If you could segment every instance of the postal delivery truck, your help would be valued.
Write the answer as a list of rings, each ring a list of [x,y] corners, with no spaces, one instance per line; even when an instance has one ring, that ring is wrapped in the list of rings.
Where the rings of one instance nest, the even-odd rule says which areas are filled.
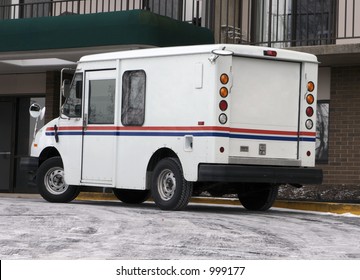
[[[268,210],[274,202],[280,185],[299,187],[305,184],[318,184],[322,182],[322,170],[314,168],[315,159],[317,85],[318,60],[313,55],[280,49],[239,45],[208,45],[135,50],[84,56],[78,63],[71,83],[63,80],[62,89],[65,100],[60,110],[60,116],[48,123],[35,134],[31,150],[31,156],[23,159],[22,165],[35,171],[36,184],[42,197],[51,202],[69,202],[87,187],[111,188],[118,199],[126,203],[142,203],[151,196],[158,207],[164,210],[181,210],[188,204],[191,197],[207,191],[214,195],[235,194],[247,210]],[[36,103],[29,108],[33,117],[39,117],[41,110]]]

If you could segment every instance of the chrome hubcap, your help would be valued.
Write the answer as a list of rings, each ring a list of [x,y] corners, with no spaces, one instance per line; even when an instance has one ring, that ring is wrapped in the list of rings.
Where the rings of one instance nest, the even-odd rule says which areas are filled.
[[[58,195],[62,194],[68,189],[68,185],[65,183],[64,178],[64,172],[62,168],[58,167],[54,167],[54,168],[49,169],[45,175],[44,179],[44,183],[46,188],[49,193],[56,195]]]
[[[162,200],[166,201],[170,200],[173,196],[175,192],[176,188],[176,181],[174,173],[170,170],[166,169],[161,172],[161,173],[158,178],[158,182],[157,184],[158,188],[158,192]]]

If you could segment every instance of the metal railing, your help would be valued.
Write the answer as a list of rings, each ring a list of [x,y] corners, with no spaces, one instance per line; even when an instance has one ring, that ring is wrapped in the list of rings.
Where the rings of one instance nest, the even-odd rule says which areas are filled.
[[[277,47],[283,47],[313,45],[319,45],[360,42],[360,2],[355,0],[210,0],[46,0],[20,0],[16,1],[8,0],[0,0],[0,19],[9,19],[60,16],[76,14],[84,14],[141,9],[146,10],[178,20],[209,28],[213,31],[216,42],[243,44],[263,45]]]
[[[170,17],[178,20],[196,23],[200,26],[200,22],[195,17],[200,18],[200,12],[199,10],[201,1],[191,0],[46,0],[38,0],[40,1],[32,0],[14,1],[0,0],[0,19],[7,19],[30,18],[43,17],[58,16],[78,14],[86,14],[141,9],[148,10],[158,14]]]
[[[229,43],[242,44],[262,45],[276,47],[283,47],[336,44],[360,42],[360,2],[355,0],[209,0],[207,7],[209,10],[205,15],[207,27],[211,28],[214,32],[216,41]]]

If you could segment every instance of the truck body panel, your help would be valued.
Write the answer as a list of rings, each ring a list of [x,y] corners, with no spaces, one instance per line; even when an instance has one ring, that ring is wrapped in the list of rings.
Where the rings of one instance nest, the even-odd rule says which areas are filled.
[[[63,106],[60,118],[53,120],[39,131],[34,141],[30,156],[42,158],[45,149],[55,149],[63,161],[65,181],[68,185],[109,187],[122,189],[143,190],[150,188],[152,173],[160,160],[165,157],[177,158],[181,166],[184,179],[190,182],[264,182],[278,184],[283,183],[296,184],[321,182],[321,171],[313,169],[315,162],[316,87],[310,94],[308,87],[309,81],[317,86],[317,58],[312,55],[276,49],[235,45],[209,45],[203,46],[163,48],[121,52],[86,56],[79,61],[70,95]],[[75,85],[77,80],[82,89],[81,96],[77,96]],[[224,73],[228,77],[225,83],[221,78]],[[308,95],[312,96],[312,104],[308,103]]]

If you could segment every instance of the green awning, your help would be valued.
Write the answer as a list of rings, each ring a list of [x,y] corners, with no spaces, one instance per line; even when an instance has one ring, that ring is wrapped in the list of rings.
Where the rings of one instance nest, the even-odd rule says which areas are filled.
[[[25,19],[4,20],[0,22],[0,52],[30,51],[54,49],[75,48],[118,45],[147,45],[163,47],[166,46],[174,46],[204,44],[209,44],[214,43],[213,33],[210,30],[162,16],[143,10],[126,11],[79,15],[70,15],[54,17],[48,17]]]

